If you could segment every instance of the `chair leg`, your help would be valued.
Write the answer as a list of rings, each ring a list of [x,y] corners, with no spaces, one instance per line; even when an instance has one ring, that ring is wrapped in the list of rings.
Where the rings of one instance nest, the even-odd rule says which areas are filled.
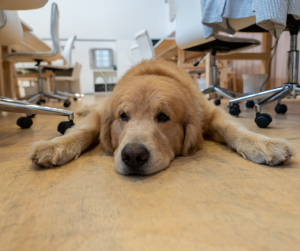
[[[53,115],[68,116],[69,119],[72,120],[74,119],[74,115],[73,111],[59,109],[43,106],[38,106],[30,104],[13,103],[8,101],[4,101],[0,100],[0,110],[5,111],[19,113],[34,114]]]
[[[278,100],[280,100],[290,95],[291,87],[287,85],[287,86],[284,87],[283,90],[279,91],[275,93],[269,97],[261,101],[257,104],[255,106],[255,111],[258,113],[262,112],[261,111],[261,107],[271,102]]]
[[[234,99],[229,100],[230,104],[231,105],[235,103],[241,103],[239,102],[249,101],[262,98],[267,97],[284,89],[284,87],[279,87],[274,89],[261,92],[254,94],[249,95]]]
[[[44,98],[44,96],[40,93],[39,93],[26,101],[29,103],[37,99],[38,98]]]
[[[230,99],[234,98],[228,94],[227,94],[225,89],[222,89],[218,87],[214,87],[215,92],[217,93],[221,96],[226,97]]]
[[[212,86],[210,86],[207,88],[200,91],[204,94],[208,94],[214,92],[214,86],[210,85]]]
[[[66,101],[64,100],[68,100],[68,98],[66,97],[51,93],[45,93],[44,96],[52,99],[62,100]]]

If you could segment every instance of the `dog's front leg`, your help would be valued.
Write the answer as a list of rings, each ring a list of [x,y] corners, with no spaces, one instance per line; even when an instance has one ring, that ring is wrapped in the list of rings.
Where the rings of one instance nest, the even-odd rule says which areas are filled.
[[[32,145],[31,150],[30,157],[35,164],[46,167],[51,167],[57,165],[62,165],[74,159],[77,159],[84,150],[95,141],[99,140],[100,122],[100,115],[96,112],[94,112],[85,118],[72,128],[68,129],[64,135],[53,139],[49,141],[44,141],[46,140],[36,142]]]
[[[293,154],[293,146],[284,139],[275,139],[251,132],[245,128],[234,121],[234,119],[219,108],[212,109],[210,114],[207,118],[207,122],[206,132],[213,140],[225,143],[245,158],[259,164],[276,165],[280,164],[288,160]]]

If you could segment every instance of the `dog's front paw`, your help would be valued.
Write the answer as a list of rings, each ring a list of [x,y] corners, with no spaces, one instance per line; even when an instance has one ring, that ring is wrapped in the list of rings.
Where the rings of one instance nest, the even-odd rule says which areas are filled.
[[[31,147],[30,158],[33,162],[35,164],[39,166],[47,167],[51,167],[64,164],[72,160],[77,158],[80,154],[80,149],[70,142],[66,142],[55,139],[54,141],[39,141],[34,143]]]
[[[237,152],[245,158],[259,164],[265,164],[273,166],[274,165],[278,165],[282,163],[287,162],[294,153],[294,146],[285,140],[281,139],[274,139],[270,138],[260,135],[250,135],[243,138],[239,143],[237,148]]]

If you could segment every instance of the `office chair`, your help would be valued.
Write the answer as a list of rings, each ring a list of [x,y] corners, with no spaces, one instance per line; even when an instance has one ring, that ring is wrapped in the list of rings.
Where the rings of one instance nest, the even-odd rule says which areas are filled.
[[[135,38],[139,49],[141,58],[142,60],[155,59],[155,54],[152,41],[150,38],[148,33],[147,30],[143,30],[139,32],[135,35]]]
[[[42,67],[40,63],[43,61],[54,61],[62,58],[60,50],[61,48],[59,43],[58,28],[59,14],[57,4],[53,2],[51,10],[51,36],[53,45],[52,47],[52,51],[48,52],[32,52],[34,53],[20,52],[9,53],[3,56],[3,60],[6,60],[17,63],[18,62],[36,62],[38,67],[38,77],[39,93],[28,100],[29,103],[39,98],[37,102],[38,105],[41,105],[41,103],[45,103],[45,97],[53,99],[62,100],[64,101],[64,106],[69,107],[71,103],[67,97],[62,96],[55,94],[49,93],[45,93],[44,91],[42,77]]]
[[[76,36],[71,36],[67,41],[64,48],[63,53],[64,66],[52,65],[41,65],[42,70],[43,69],[52,71],[53,75],[53,84],[54,90],[49,94],[63,96],[70,98],[73,98],[75,102],[76,101],[78,97],[82,97],[84,95],[76,93],[75,94],[68,92],[57,91],[57,82],[56,71],[68,70],[71,66],[71,60],[73,45],[76,38]]]
[[[71,111],[30,104],[30,103],[1,96],[0,97],[0,110],[3,111],[21,113],[25,113],[28,115],[25,117],[20,117],[17,121],[17,125],[23,128],[30,128],[33,123],[32,118],[34,114],[53,115],[67,116],[70,121],[64,121],[59,124],[58,129],[62,134],[70,127],[74,125],[73,121],[74,117],[74,113]],[[19,19],[17,11],[6,11],[0,10],[0,45],[11,45],[17,43],[21,40],[23,36],[23,32],[20,19]],[[5,6],[10,9],[16,8],[16,10],[29,7],[27,5],[19,7],[20,6]],[[44,1],[37,0],[37,4],[39,5],[43,2],[44,4],[48,1]],[[30,1],[31,4],[34,4],[34,1]],[[0,8],[2,8],[2,3],[0,3]],[[3,90],[0,90],[2,94]]]
[[[77,61],[74,66],[72,71],[72,75],[70,76],[56,76],[55,80],[58,81],[64,81],[67,92],[57,92],[61,95],[70,95],[70,93],[75,101],[80,97],[84,97],[84,95],[83,94],[75,93],[76,94],[71,93],[71,82],[73,82],[77,81],[80,77],[81,68],[82,66]]]
[[[182,50],[204,52],[211,52],[212,56],[211,65],[211,74],[210,79],[212,80],[212,84],[207,89],[201,90],[204,94],[214,93],[219,97],[215,102],[216,105],[220,105],[220,98],[225,97],[231,99],[235,96],[243,96],[243,94],[230,90],[225,89],[217,86],[217,76],[218,70],[216,64],[216,54],[223,54],[236,52],[248,49],[260,45],[260,41],[246,38],[241,38],[216,34],[206,39],[204,37],[204,28],[202,22],[201,2],[198,0],[189,0],[189,2],[177,0],[176,3],[177,8],[176,19],[176,42],[178,47]],[[230,115],[238,116],[240,112],[239,105],[236,104],[230,107]]]
[[[133,45],[131,48],[131,52],[132,64],[135,65],[141,62],[142,60],[142,58],[140,52],[139,46],[136,44],[137,45]]]
[[[233,106],[239,102],[248,101],[252,101],[256,99],[262,99],[255,105],[255,109],[256,113],[255,122],[259,128],[267,128],[272,121],[272,117],[266,113],[261,113],[262,107],[270,102],[277,101],[277,105],[275,107],[275,112],[278,114],[285,114],[288,108],[285,104],[281,104],[281,100],[284,98],[290,98],[294,99],[300,95],[300,86],[298,82],[299,51],[297,49],[297,37],[300,25],[300,20],[296,20],[292,15],[288,15],[287,18],[286,28],[285,30],[290,32],[290,49],[287,56],[286,77],[286,83],[281,87],[249,95],[239,98],[230,100],[230,105]]]

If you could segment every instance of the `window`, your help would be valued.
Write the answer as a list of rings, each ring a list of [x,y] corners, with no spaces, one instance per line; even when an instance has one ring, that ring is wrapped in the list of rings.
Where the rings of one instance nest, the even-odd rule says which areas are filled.
[[[112,55],[113,57],[112,50],[110,49],[92,49],[91,52],[91,67],[94,69],[113,69],[113,62]]]

